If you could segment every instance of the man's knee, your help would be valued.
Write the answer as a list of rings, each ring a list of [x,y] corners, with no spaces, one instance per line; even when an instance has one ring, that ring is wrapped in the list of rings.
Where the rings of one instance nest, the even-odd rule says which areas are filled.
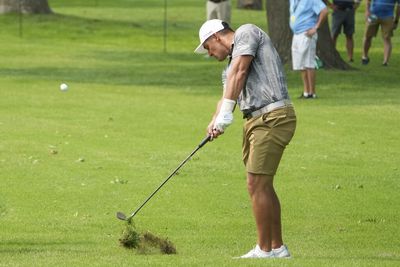
[[[270,189],[273,188],[273,177],[275,176],[260,174],[247,173],[247,187],[250,195],[252,195],[259,190],[261,190],[265,191]]]
[[[366,43],[371,43],[373,37],[371,36],[364,36],[363,42]]]
[[[391,37],[389,36],[385,36],[384,38],[383,36],[383,41],[386,43],[391,43]]]

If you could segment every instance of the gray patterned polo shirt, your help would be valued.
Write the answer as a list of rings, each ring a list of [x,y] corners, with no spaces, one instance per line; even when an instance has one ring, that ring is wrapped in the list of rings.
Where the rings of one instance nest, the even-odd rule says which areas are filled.
[[[249,72],[246,83],[239,96],[238,103],[240,110],[245,114],[259,109],[269,104],[282,100],[289,99],[286,80],[282,64],[280,58],[269,37],[265,32],[256,26],[251,24],[246,24],[241,26],[235,31],[234,40],[234,45],[232,53],[232,59],[242,55],[250,55],[254,57],[251,63]],[[229,66],[222,72],[222,79],[225,91],[227,78],[230,69]]]

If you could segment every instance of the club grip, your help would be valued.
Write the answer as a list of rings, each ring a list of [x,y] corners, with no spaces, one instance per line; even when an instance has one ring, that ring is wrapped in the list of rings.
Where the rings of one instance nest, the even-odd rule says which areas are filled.
[[[198,148],[200,148],[204,146],[209,140],[210,142],[211,137],[209,134],[207,137],[202,140],[202,141],[198,146]]]

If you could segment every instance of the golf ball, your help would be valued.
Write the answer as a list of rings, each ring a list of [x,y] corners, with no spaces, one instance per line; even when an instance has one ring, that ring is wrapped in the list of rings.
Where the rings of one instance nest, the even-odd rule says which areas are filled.
[[[68,85],[66,83],[62,83],[61,85],[60,83],[60,90],[63,91],[67,91],[68,89]]]

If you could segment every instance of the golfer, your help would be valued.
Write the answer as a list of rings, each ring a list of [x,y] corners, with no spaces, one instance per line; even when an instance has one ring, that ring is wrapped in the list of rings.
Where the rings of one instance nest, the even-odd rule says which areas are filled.
[[[215,57],[219,62],[229,58],[228,64],[222,75],[223,79],[223,98],[218,102],[215,114],[207,128],[207,133],[213,138],[218,138],[233,121],[233,113],[236,103],[243,113],[245,120],[243,132],[243,159],[247,173],[247,185],[252,204],[258,235],[257,243],[254,248],[240,258],[263,258],[290,257],[290,254],[282,239],[281,226],[281,212],[280,203],[273,186],[274,177],[284,150],[294,135],[296,124],[296,117],[294,109],[289,98],[285,76],[279,56],[267,34],[255,25],[249,24],[243,25],[234,32],[227,23],[217,19],[205,21],[199,31],[200,45],[196,48],[195,53],[207,53],[211,57]]]

